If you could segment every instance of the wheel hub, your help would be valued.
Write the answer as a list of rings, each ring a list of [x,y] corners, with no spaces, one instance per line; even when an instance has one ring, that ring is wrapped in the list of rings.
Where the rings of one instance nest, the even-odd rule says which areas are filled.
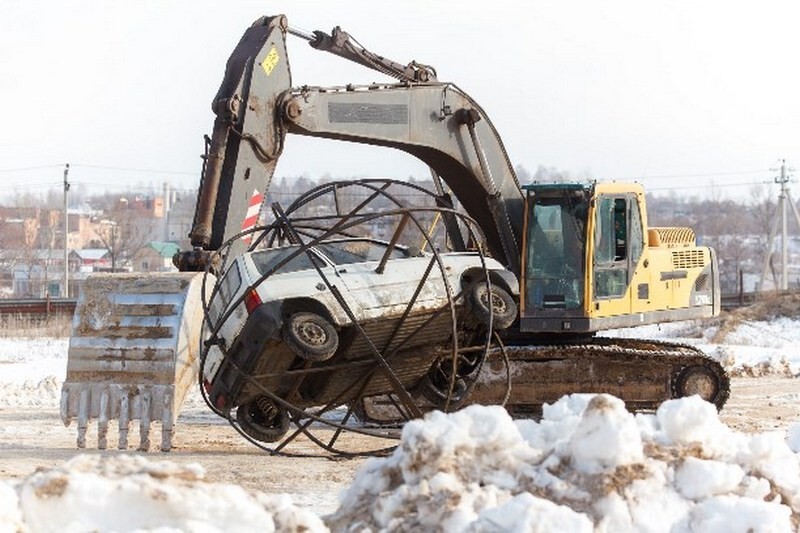
[[[302,339],[310,344],[321,345],[325,343],[327,339],[327,336],[323,328],[316,324],[308,322],[298,326],[298,334]]]

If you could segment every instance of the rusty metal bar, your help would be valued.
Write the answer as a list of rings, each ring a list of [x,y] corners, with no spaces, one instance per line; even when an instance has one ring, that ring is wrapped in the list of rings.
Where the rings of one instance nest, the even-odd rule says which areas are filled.
[[[376,269],[376,273],[381,274],[384,272],[386,264],[391,255],[392,251],[395,249],[400,237],[408,222],[409,218],[408,213],[404,213],[401,218],[395,231]]]

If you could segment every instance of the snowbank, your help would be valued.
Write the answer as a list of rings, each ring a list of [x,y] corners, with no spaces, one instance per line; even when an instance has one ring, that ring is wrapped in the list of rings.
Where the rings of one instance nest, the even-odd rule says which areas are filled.
[[[744,435],[721,424],[714,407],[694,397],[664,403],[655,415],[631,415],[619,399],[606,395],[571,395],[546,408],[542,421],[512,421],[500,407],[473,406],[452,415],[435,413],[405,426],[400,446],[390,458],[370,460],[358,474],[337,512],[326,519],[333,530],[427,530],[436,526],[448,531],[732,531],[794,531],[800,517],[800,427],[792,427],[790,444],[782,434]]]
[[[253,493],[238,486],[208,483],[200,466],[187,467],[114,452],[78,456],[57,468],[38,471],[17,483],[0,482],[0,532],[11,531],[161,530],[204,531],[325,531],[398,530],[511,531],[797,531],[800,524],[800,424],[790,427],[787,433],[741,434],[722,424],[712,406],[694,398],[665,402],[654,415],[631,415],[619,399],[605,395],[570,395],[545,408],[542,421],[512,421],[502,408],[474,406],[453,414],[434,413],[406,425],[400,445],[390,457],[368,461],[355,478],[335,513],[321,518],[295,505],[289,496]],[[697,331],[696,325],[673,324],[620,331],[619,335],[662,338],[691,343],[721,360],[732,373],[799,373],[800,320],[782,319],[771,322],[745,322],[725,334],[724,345],[711,342],[717,331]],[[66,366],[67,339],[0,339],[0,406],[57,409]],[[19,428],[0,428],[0,435],[10,435]]]
[[[777,375],[796,376],[800,375],[800,352],[797,348],[800,343],[800,318],[779,317],[769,321],[753,320],[744,320],[722,331],[713,326],[707,326],[701,321],[690,321],[643,326],[603,332],[602,336],[657,339],[694,345],[710,356],[720,361],[729,374],[735,376],[748,376]]]
[[[570,395],[545,408],[542,421],[513,421],[501,407],[473,406],[449,415],[437,411],[405,426],[399,446],[391,456],[368,460],[357,474],[336,512],[323,518],[295,506],[289,497],[249,492],[237,486],[204,482],[202,468],[114,453],[79,455],[58,468],[38,471],[14,485],[0,483],[0,531],[146,531],[172,529],[184,531],[489,531],[558,531],[562,533],[600,531],[742,532],[795,531],[800,521],[800,425],[792,426],[787,433],[742,434],[722,424],[714,407],[696,397],[665,402],[654,415],[632,415],[619,399],[606,395]]]
[[[41,407],[58,407],[60,399],[60,388],[66,374],[66,359],[68,344],[68,338],[0,338],[0,385],[3,391],[0,407],[34,408]]]
[[[179,466],[167,461],[149,461],[140,455],[109,455],[79,455],[58,468],[34,473],[12,490],[9,485],[0,483],[0,531],[28,530],[34,532],[136,531],[166,530],[207,532],[222,531],[327,531],[322,520],[310,511],[296,508],[286,495],[271,496],[249,492],[236,485],[207,483],[203,479],[204,471],[199,465]]]

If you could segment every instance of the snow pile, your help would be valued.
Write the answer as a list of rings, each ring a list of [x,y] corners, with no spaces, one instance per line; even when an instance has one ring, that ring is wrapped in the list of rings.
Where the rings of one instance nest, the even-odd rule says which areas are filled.
[[[0,406],[19,408],[58,407],[60,399],[60,389],[66,374],[66,366],[68,339],[54,338],[0,338],[0,387],[4,391]]]
[[[796,377],[800,371],[800,353],[796,350],[800,342],[800,321],[785,317],[781,317],[769,322],[763,321],[744,321],[722,336],[724,343],[716,349],[719,353],[733,358],[735,362],[731,368],[731,373],[735,375],[757,376],[772,374],[783,374]]]
[[[6,484],[0,482],[0,531],[58,531],[62,532],[164,530],[213,532],[218,531],[328,531],[321,519],[309,511],[296,508],[286,495],[270,496],[260,493],[251,493],[236,485],[206,483],[203,479],[204,473],[200,465],[179,466],[167,461],[157,462],[133,455],[78,455],[60,467],[34,473],[16,486],[16,491]]]
[[[392,456],[367,462],[344,497],[340,509],[326,520],[332,530],[428,530],[434,527],[449,531],[643,531],[791,531],[797,528],[800,511],[800,425],[791,428],[788,443],[785,434],[746,435],[732,430],[721,423],[713,406],[695,397],[665,402],[654,415],[634,415],[626,411],[622,401],[609,395],[572,395],[546,407],[542,421],[513,421],[501,407],[472,406],[452,415],[434,413],[405,425],[401,444]]]
[[[691,321],[650,325],[603,332],[601,336],[656,339],[693,345],[720,362],[729,374],[735,376],[748,376],[777,375],[796,376],[800,375],[800,351],[796,350],[800,342],[800,318],[779,317],[769,321],[745,320],[721,329],[706,325],[701,321]]]

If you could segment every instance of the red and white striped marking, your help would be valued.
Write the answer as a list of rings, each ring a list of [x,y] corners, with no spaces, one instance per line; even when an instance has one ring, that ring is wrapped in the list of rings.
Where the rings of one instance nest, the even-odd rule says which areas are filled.
[[[264,195],[255,189],[248,203],[248,208],[242,224],[242,231],[246,231],[255,227],[258,219],[261,205],[263,201]],[[252,234],[243,237],[243,241],[248,244],[252,241]]]

